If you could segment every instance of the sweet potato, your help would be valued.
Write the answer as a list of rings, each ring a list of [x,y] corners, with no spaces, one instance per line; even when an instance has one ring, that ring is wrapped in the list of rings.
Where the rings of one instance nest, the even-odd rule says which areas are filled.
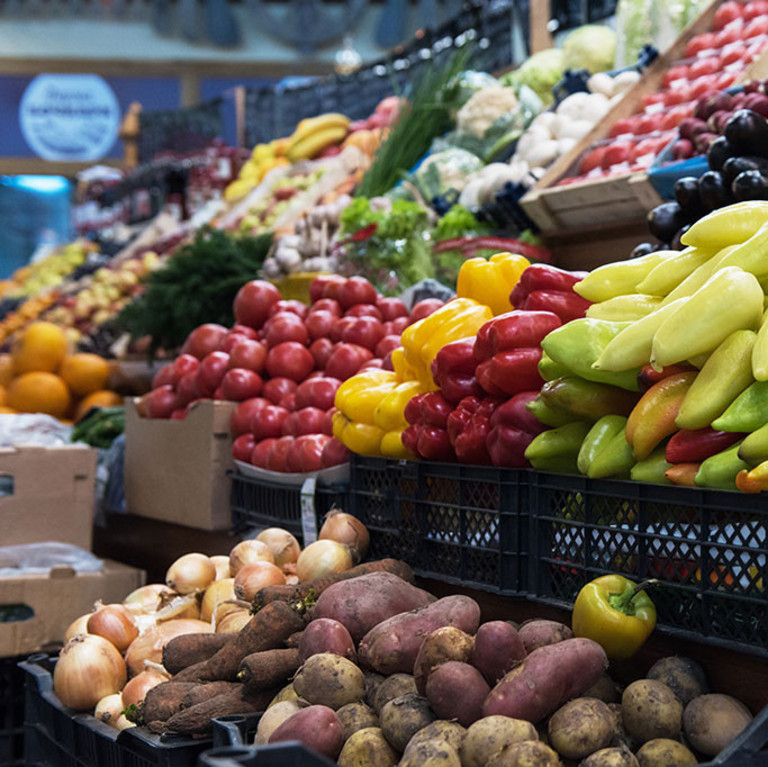
[[[220,634],[202,633],[200,634],[184,634],[173,638],[165,645],[162,651],[162,664],[170,674],[174,675],[188,667],[207,660],[233,639],[233,634]]]
[[[434,712],[442,719],[454,719],[464,727],[468,727],[482,717],[482,705],[490,690],[489,686],[479,671],[472,665],[455,661],[449,661],[440,665],[430,673],[426,685],[426,695]]]
[[[239,681],[245,684],[247,688],[254,691],[266,689],[282,685],[292,676],[299,667],[299,651],[295,649],[273,649],[247,655],[241,662],[237,677]]]
[[[436,598],[427,592],[413,586],[394,575],[383,571],[336,583],[324,591],[318,599],[312,614],[313,619],[328,618],[336,620],[346,627],[355,642],[359,642],[372,628],[387,619],[404,612],[425,606],[434,602]]]
[[[537,649],[573,638],[573,631],[566,625],[555,621],[545,620],[531,620],[520,626],[518,633],[522,642],[527,655]]]
[[[301,667],[293,681],[294,688],[299,696],[312,704],[327,706],[335,711],[345,705],[362,700],[365,692],[365,681],[363,673],[358,666],[345,658],[331,653],[321,653],[310,656]]]
[[[186,709],[217,696],[220,695],[237,691],[241,685],[231,682],[212,682],[204,684],[196,684],[192,685],[192,689],[188,691],[182,700],[181,710]]]
[[[475,642],[473,637],[454,626],[446,626],[429,633],[422,642],[416,657],[413,673],[417,690],[421,695],[425,695],[427,678],[434,669],[441,664],[451,660],[462,662],[469,662]]]
[[[317,618],[309,623],[301,636],[298,646],[300,661],[304,662],[312,655],[319,653],[334,653],[356,663],[357,657],[353,640],[345,626],[338,621],[328,618]]]
[[[304,631],[300,631],[293,634],[286,639],[284,643],[284,647],[290,649],[298,649]]]
[[[147,723],[158,721],[164,722],[182,709],[182,705],[186,695],[199,686],[193,683],[184,683],[173,681],[169,681],[152,688],[148,691],[140,707],[142,719]]]
[[[522,640],[516,629],[509,623],[502,621],[493,621],[481,625],[478,629],[475,638],[474,648],[469,662],[482,673],[489,685],[494,685],[519,661],[525,657],[526,651]]]
[[[559,708],[565,702],[580,695],[597,681],[608,665],[604,650],[594,641],[584,638],[575,638],[536,649],[523,660],[521,664],[503,677],[486,699],[483,708],[484,716],[499,714],[536,723]]]
[[[480,609],[477,603],[470,598],[462,595],[456,595],[443,598],[427,606],[394,616],[378,624],[365,635],[358,648],[358,656],[361,666],[386,674],[412,671],[420,646],[425,635],[443,626],[454,626],[469,634],[474,634],[477,630],[480,618]]]
[[[298,740],[308,748],[335,760],[343,746],[343,732],[341,723],[333,710],[325,706],[319,705],[313,705],[299,711],[287,720],[274,731],[268,740],[270,744],[282,741],[289,741]]]

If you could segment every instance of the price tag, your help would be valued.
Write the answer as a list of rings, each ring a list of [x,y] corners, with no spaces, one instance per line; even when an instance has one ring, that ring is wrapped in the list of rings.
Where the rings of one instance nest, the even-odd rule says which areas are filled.
[[[300,500],[303,538],[303,542],[305,547],[311,543],[316,542],[318,533],[315,510],[315,502],[316,482],[316,478],[309,478],[304,481],[301,490]]]

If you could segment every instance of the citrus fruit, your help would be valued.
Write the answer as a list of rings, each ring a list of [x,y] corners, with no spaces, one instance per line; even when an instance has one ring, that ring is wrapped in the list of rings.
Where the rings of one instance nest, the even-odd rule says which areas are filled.
[[[13,377],[14,372],[13,357],[9,354],[0,354],[0,385],[7,387],[10,383]]]
[[[52,373],[60,366],[67,352],[67,341],[64,331],[54,324],[47,322],[34,322],[24,330],[13,344],[12,353],[15,374],[19,375],[24,373],[41,371]]]
[[[42,371],[35,371],[22,374],[13,380],[8,388],[6,400],[9,407],[22,412],[41,412],[60,418],[66,415],[70,402],[70,394],[66,384],[61,378],[51,373]]]
[[[59,374],[75,396],[83,396],[99,390],[105,390],[109,377],[109,366],[106,360],[96,354],[88,353],[77,353],[65,358],[59,370]]]
[[[0,407],[0,415],[5,414],[15,414],[17,411],[12,408],[3,405],[1,406]]]
[[[100,390],[91,393],[85,397],[78,403],[74,416],[75,423],[82,418],[91,407],[111,407],[118,406],[123,404],[123,397],[112,391],[104,390]]]

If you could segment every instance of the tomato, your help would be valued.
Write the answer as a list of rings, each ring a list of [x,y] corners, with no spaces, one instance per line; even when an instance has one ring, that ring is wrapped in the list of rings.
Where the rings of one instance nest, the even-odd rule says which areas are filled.
[[[222,395],[226,400],[239,402],[257,397],[261,391],[263,384],[261,377],[254,371],[241,368],[231,368],[225,374],[222,380],[221,385]]]
[[[344,310],[358,304],[375,304],[377,298],[377,294],[375,288],[366,278],[355,276],[348,279],[338,287],[338,300]]]
[[[303,345],[307,345],[310,339],[308,331],[302,320],[295,314],[285,312],[271,317],[265,327],[265,333],[264,340],[269,348],[285,342],[295,342]]]
[[[750,21],[759,17],[768,16],[768,2],[765,0],[754,0],[745,4],[743,8],[742,17],[745,21]]]
[[[331,299],[323,298],[313,303],[309,311],[310,314],[318,311],[328,311],[336,317],[342,317],[342,309],[338,301]]]
[[[655,92],[657,93],[646,94],[642,99],[643,108],[647,108],[654,105],[658,104],[663,103],[664,99],[664,92]]]
[[[162,385],[148,393],[145,400],[147,417],[151,418],[166,419],[170,418],[171,413],[178,408],[177,398],[172,386],[168,385]]]
[[[270,310],[270,316],[282,312],[295,313],[299,318],[303,319],[307,316],[309,309],[307,305],[297,300],[288,300],[282,299],[273,304]]]
[[[387,354],[401,345],[400,336],[398,335],[388,335],[381,339],[375,348],[374,353],[377,358],[383,359]]]
[[[170,416],[170,420],[183,420],[186,418],[188,411],[188,407],[183,407],[185,408],[180,408],[173,411]]]
[[[324,467],[322,459],[325,447],[333,438],[324,434],[312,434],[302,436],[296,439],[296,443],[299,443],[298,451],[299,455],[299,471],[305,473],[318,471]]]
[[[712,25],[713,30],[716,32],[723,29],[727,25],[736,20],[742,18],[742,7],[740,3],[734,0],[724,3],[719,7],[715,13]]]
[[[189,354],[201,360],[209,354],[219,350],[229,332],[226,328],[217,324],[209,323],[200,326],[191,332],[185,341],[181,349],[181,354]]]
[[[336,286],[335,291],[346,279],[338,275],[330,275],[320,275],[313,280],[309,288],[310,299],[313,303],[326,296],[326,287],[332,284]],[[330,292],[334,289],[329,288]],[[327,296],[333,298],[334,296]]]
[[[673,82],[678,80],[687,81],[690,79],[688,73],[688,67],[684,65],[677,65],[669,68],[665,74],[662,81],[662,88],[667,88]]]
[[[258,340],[258,332],[254,329],[250,327],[244,325],[238,324],[234,324],[230,332],[232,334],[242,335],[249,339],[254,340]]]
[[[261,408],[255,413],[251,423],[251,429],[256,439],[259,440],[270,437],[279,437],[282,433],[282,427],[289,413],[286,409],[273,405],[268,405]]]
[[[720,68],[720,59],[716,56],[699,58],[689,66],[689,79],[694,80],[702,76],[719,72]]]
[[[255,445],[255,440],[253,434],[249,433],[244,433],[237,437],[233,443],[232,450],[233,458],[238,461],[245,462],[250,462]]]
[[[717,33],[715,37],[715,48],[720,49],[738,40],[742,39],[742,30],[735,26],[733,27],[729,27]]]
[[[398,317],[391,321],[383,323],[385,335],[399,335],[414,321],[407,317]]]
[[[400,299],[394,298],[382,298],[377,299],[376,306],[381,313],[383,321],[390,321],[400,317],[408,317],[409,312],[406,306]]]
[[[198,389],[197,382],[197,373],[194,372],[183,375],[176,386],[177,400],[180,406],[184,406],[197,399],[201,396]]]
[[[588,173],[593,169],[601,166],[603,156],[605,153],[607,147],[599,147],[592,150],[583,158],[579,167],[579,173],[584,174]]]
[[[300,438],[295,438],[286,455],[286,471],[292,473],[301,473],[301,445]]]
[[[321,458],[321,463],[323,468],[327,468],[345,463],[350,460],[350,451],[340,442],[333,437],[325,444]]]
[[[338,411],[334,406],[326,411],[323,429],[323,434],[333,435],[333,415]]]
[[[320,370],[324,369],[335,345],[329,338],[319,338],[310,345],[309,350],[312,355],[315,362],[315,366]]]
[[[307,348],[301,344],[293,341],[287,341],[279,344],[271,348],[268,353],[266,365],[267,371],[271,378],[280,377],[286,377],[298,382],[302,382],[314,367],[314,358]]]
[[[314,341],[321,338],[328,338],[339,320],[337,316],[328,311],[314,311],[310,313],[305,321],[305,326],[308,332],[309,338]]]
[[[372,369],[383,369],[383,359],[374,358],[367,361],[363,364],[358,372],[365,370]]]
[[[386,334],[382,323],[373,317],[368,316],[356,317],[344,317],[338,321],[337,327],[339,340],[344,343],[352,343],[369,349],[373,351],[378,343]]]
[[[289,378],[281,377],[273,378],[265,382],[262,391],[262,396],[269,400],[272,404],[279,404],[280,400],[287,394],[294,393],[297,388],[297,383]]]
[[[392,353],[390,352],[383,358],[382,363],[382,369],[390,371],[394,371],[394,368],[392,360]]]
[[[634,149],[634,143],[630,141],[620,140],[613,143],[608,146],[603,157],[602,167],[607,170],[613,166],[627,162],[631,156]]]
[[[356,304],[347,310],[344,315],[346,317],[372,317],[380,322],[384,319],[381,312],[375,305],[369,304]]]
[[[291,413],[296,410],[296,394],[293,392],[286,394],[282,396],[278,404],[279,406],[284,408]]]
[[[202,360],[196,374],[197,388],[200,396],[205,397],[211,397],[220,385],[229,364],[229,355],[223,352],[217,351],[209,354]]]
[[[445,302],[439,299],[433,298],[429,298],[421,301],[414,305],[409,316],[411,324],[428,316],[445,304]]]
[[[263,372],[266,363],[267,353],[267,349],[266,345],[258,341],[244,338],[230,350],[230,359],[229,364],[230,368],[242,368],[259,373]]]
[[[299,385],[296,391],[296,405],[297,409],[301,409],[309,407],[316,408],[325,411],[334,406],[335,394],[342,382],[338,379],[327,377],[319,377],[306,380]]]
[[[250,463],[261,468],[266,468],[267,458],[274,446],[277,442],[277,438],[269,438],[256,442],[256,443],[250,458]]]
[[[224,340],[219,350],[227,353],[231,353],[232,348],[240,342],[249,339],[243,334],[230,332]]]
[[[720,57],[720,69],[724,69],[731,64],[738,62],[746,53],[746,46],[742,44],[736,44],[738,45],[729,46],[727,50],[722,53]]]
[[[178,384],[182,377],[190,373],[195,373],[200,365],[199,360],[195,357],[189,354],[182,354],[173,362],[174,372],[174,385]]]
[[[705,33],[695,36],[687,45],[684,53],[685,58],[692,58],[698,55],[699,52],[710,50],[714,48],[715,35],[712,33]]]
[[[285,436],[280,438],[275,442],[266,459],[266,468],[271,471],[288,472],[287,463],[287,456],[290,449],[294,442],[294,438],[290,436]]]
[[[306,407],[296,411],[292,416],[295,420],[295,435],[312,434],[320,434],[323,430],[326,412],[316,407]]]
[[[161,367],[153,377],[151,385],[153,389],[166,385],[174,386],[177,381],[173,363]]]
[[[743,39],[746,40],[768,34],[768,10],[766,14],[759,17],[756,17],[749,21],[743,30]]]
[[[326,375],[343,381],[348,379],[356,373],[364,363],[373,357],[372,353],[369,349],[349,343],[341,343],[336,346],[327,360],[325,368]]]
[[[255,329],[261,328],[270,313],[271,307],[281,299],[280,291],[269,282],[262,280],[254,280],[245,284],[237,293],[233,305],[233,309],[236,322]]]
[[[256,413],[265,407],[271,405],[270,401],[262,397],[255,397],[239,402],[232,412],[230,419],[230,430],[233,436],[238,436],[247,432],[251,432],[253,419]]]

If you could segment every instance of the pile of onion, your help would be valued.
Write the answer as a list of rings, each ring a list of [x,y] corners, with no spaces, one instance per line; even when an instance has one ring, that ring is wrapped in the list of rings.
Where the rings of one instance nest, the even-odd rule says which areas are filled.
[[[286,565],[290,565],[295,564],[301,552],[301,548],[297,539],[289,532],[281,528],[267,528],[257,535],[256,540],[266,544],[272,553],[274,558],[274,564],[281,569],[285,569]]]
[[[145,662],[148,661],[157,664],[162,663],[162,651],[166,643],[176,636],[189,633],[211,633],[211,624],[199,620],[189,619],[177,619],[156,625],[142,633],[129,647],[125,657],[128,672],[132,678],[146,669]]]
[[[184,595],[193,594],[203,590],[216,579],[216,566],[208,556],[200,553],[190,553],[178,558],[169,568],[166,575],[166,584],[179,594]]]
[[[347,546],[352,554],[354,564],[359,563],[366,556],[370,543],[370,535],[364,524],[358,519],[352,515],[333,508],[326,516],[318,535],[318,540],[330,540]],[[304,579],[299,574],[300,580]]]
[[[86,626],[87,633],[100,636],[112,643],[121,653],[125,652],[138,635],[139,631],[134,621],[133,616],[129,609],[121,604],[110,604],[99,608],[89,616]]]
[[[295,570],[299,580],[302,582],[350,570],[354,563],[350,547],[332,540],[318,540],[305,548],[299,556]]]
[[[259,590],[265,587],[285,584],[285,576],[281,569],[275,565],[268,562],[261,561],[246,565],[240,569],[234,580],[234,592],[237,598],[251,603]]]
[[[246,565],[260,561],[264,561],[274,564],[275,560],[273,553],[267,544],[261,541],[253,539],[249,539],[239,543],[231,550],[229,559],[231,576],[236,577],[240,569]]]

